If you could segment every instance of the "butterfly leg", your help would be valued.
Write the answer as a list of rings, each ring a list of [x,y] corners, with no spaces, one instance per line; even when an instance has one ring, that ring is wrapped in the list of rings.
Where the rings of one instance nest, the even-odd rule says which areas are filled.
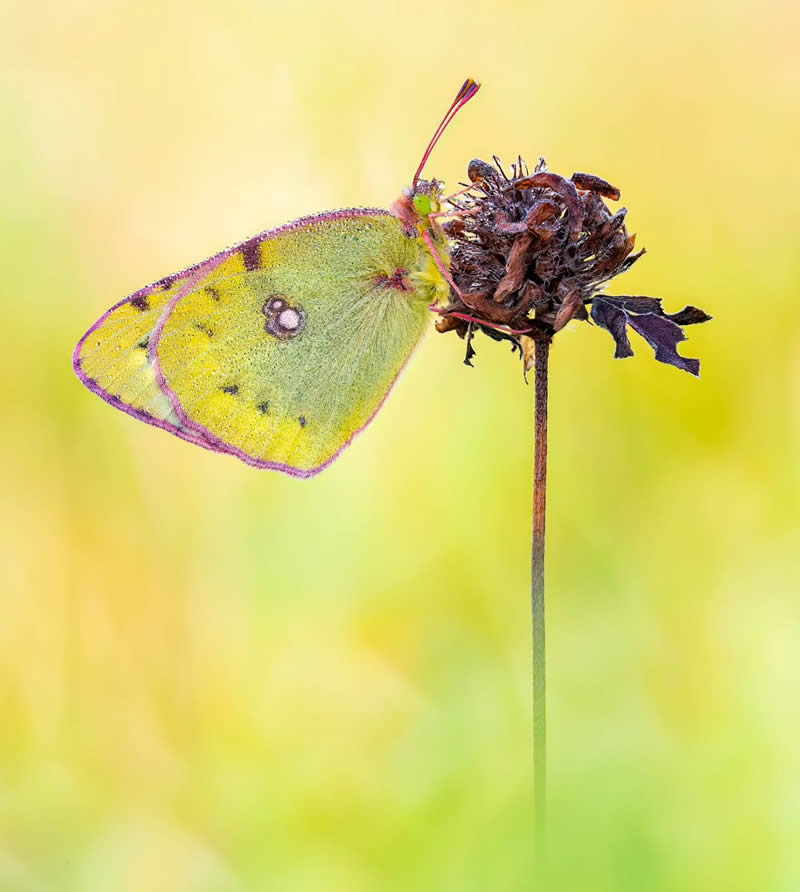
[[[456,284],[447,266],[443,263],[429,231],[422,231],[422,237],[430,249],[433,259],[437,267],[445,279],[450,285],[453,290],[459,297],[463,297],[462,292]]]
[[[448,196],[443,199],[444,202],[452,203],[453,199],[470,191],[476,188],[481,183],[471,183],[471,184],[460,189]]]

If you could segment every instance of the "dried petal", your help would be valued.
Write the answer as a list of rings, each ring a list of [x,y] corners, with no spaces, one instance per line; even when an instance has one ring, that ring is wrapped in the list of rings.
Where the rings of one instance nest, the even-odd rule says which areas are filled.
[[[572,176],[572,181],[576,186],[579,189],[593,192],[616,201],[621,197],[620,190],[601,178],[591,174],[576,172]]]
[[[488,183],[495,183],[499,179],[497,170],[491,165],[480,159],[473,159],[469,164],[467,169],[469,178],[473,183],[482,180]]]
[[[556,314],[553,325],[554,333],[565,327],[573,318],[586,318],[587,316],[584,304],[579,291],[576,289],[572,289],[562,303]]]
[[[523,373],[527,382],[527,373],[533,368],[535,360],[535,346],[536,342],[533,338],[522,335],[520,339],[523,363]]]
[[[520,289],[524,283],[529,260],[528,254],[534,237],[526,232],[515,239],[508,257],[505,275],[495,290],[494,299],[495,303],[504,303],[509,296]]]
[[[464,322],[456,317],[450,316],[443,316],[434,322],[437,332],[444,333],[453,330],[458,330],[467,325]]]
[[[703,323],[712,319],[712,317],[704,311],[694,306],[687,306],[682,310],[674,314],[667,314],[669,319],[682,326],[686,325]]]
[[[513,184],[513,188],[518,189],[547,188],[559,195],[564,200],[570,220],[570,233],[574,238],[581,231],[583,222],[583,210],[577,190],[574,184],[557,174],[546,171],[540,171],[531,176],[516,180]]]

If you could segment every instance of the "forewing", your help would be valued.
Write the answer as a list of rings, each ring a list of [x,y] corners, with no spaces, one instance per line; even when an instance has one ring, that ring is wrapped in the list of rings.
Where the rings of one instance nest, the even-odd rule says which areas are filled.
[[[183,429],[216,448],[232,452],[248,463],[306,477],[324,468],[373,417],[424,330],[430,295],[415,288],[408,274],[431,264],[423,242],[405,236],[401,222],[389,214],[342,213],[287,229],[275,237],[251,243],[245,271],[219,275],[172,299],[156,330],[150,348],[155,361],[156,381]]]

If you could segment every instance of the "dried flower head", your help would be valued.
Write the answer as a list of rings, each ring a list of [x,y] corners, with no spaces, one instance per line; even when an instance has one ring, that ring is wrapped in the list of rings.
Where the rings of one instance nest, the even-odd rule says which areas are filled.
[[[451,274],[457,288],[436,327],[440,332],[455,331],[467,341],[466,363],[472,365],[474,333],[479,330],[496,340],[510,340],[522,356],[526,372],[530,368],[535,340],[549,340],[572,319],[592,320],[610,332],[616,343],[616,358],[634,355],[626,332],[629,325],[653,347],[656,359],[698,375],[700,362],[677,354],[677,344],[686,338],[681,326],[707,321],[712,317],[692,306],[672,315],[664,312],[658,298],[603,293],[604,286],[615,276],[629,269],[645,252],[633,252],[635,238],[625,228],[626,208],[612,213],[604,199],[619,200],[620,190],[595,175],[576,173],[569,179],[547,170],[542,158],[531,175],[520,157],[508,176],[495,156],[493,165],[475,158],[468,166],[469,186],[449,200],[457,216],[444,227],[451,241]]]

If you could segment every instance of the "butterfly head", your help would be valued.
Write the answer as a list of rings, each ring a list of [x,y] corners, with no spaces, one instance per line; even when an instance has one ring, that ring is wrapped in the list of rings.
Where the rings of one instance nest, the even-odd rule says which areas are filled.
[[[401,195],[391,208],[392,212],[404,222],[407,229],[419,232],[435,227],[435,217],[440,212],[443,192],[443,183],[435,179],[429,181],[418,179],[414,186],[404,189]]]

